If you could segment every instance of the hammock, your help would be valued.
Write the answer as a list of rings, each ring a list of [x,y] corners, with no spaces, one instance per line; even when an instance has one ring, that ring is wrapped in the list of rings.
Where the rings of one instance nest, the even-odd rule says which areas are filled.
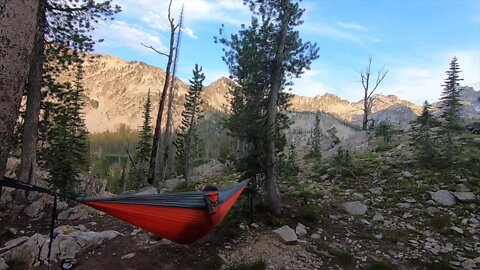
[[[227,189],[218,191],[198,192],[187,192],[146,195],[120,195],[108,198],[77,198],[76,200],[87,205],[141,228],[177,243],[184,244],[189,244],[203,237],[213,230],[225,217],[249,181],[248,180],[238,183]]]
[[[217,191],[193,192],[187,192],[145,195],[120,195],[101,198],[97,197],[93,198],[78,197],[73,200],[92,207],[131,224],[177,243],[184,244],[192,243],[208,234],[223,220],[248,183],[248,179],[236,184],[229,188]],[[50,194],[55,196],[52,218],[52,229],[54,223],[56,203],[56,197],[61,195],[50,190],[6,177],[4,181],[0,181],[0,186],[4,186]],[[53,235],[53,228],[51,234]]]

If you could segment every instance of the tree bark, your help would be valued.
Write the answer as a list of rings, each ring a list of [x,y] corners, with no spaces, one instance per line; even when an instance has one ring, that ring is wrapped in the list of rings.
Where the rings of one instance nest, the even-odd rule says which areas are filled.
[[[35,42],[35,36],[37,28],[38,6],[38,0],[0,0],[0,176],[2,179],[5,174],[7,158],[11,149],[12,138],[15,124],[19,114],[20,101],[24,90]]]
[[[172,148],[173,150],[173,124],[174,90],[174,83],[175,79],[172,75],[172,83],[169,90],[169,98],[167,114],[167,118],[164,143],[165,148],[163,149],[164,153],[163,162],[161,170],[161,178],[165,179],[165,178],[170,176],[171,171],[169,167],[169,162],[172,158],[171,154],[173,153]]]
[[[371,113],[374,98],[373,95],[376,90],[380,84],[384,80],[389,70],[384,70],[383,66],[377,73],[376,82],[370,81],[372,76],[371,69],[372,58],[370,55],[368,65],[365,71],[361,71],[360,73],[362,86],[364,91],[363,108],[362,130],[368,130],[368,118]],[[373,89],[371,88],[373,84]]]
[[[278,99],[282,84],[284,51],[288,29],[288,23],[290,19],[290,12],[288,4],[285,4],[281,19],[281,25],[275,58],[273,64],[272,80],[267,107],[267,119],[266,123],[268,131],[266,138],[266,156],[265,160],[266,174],[266,185],[268,204],[270,210],[272,214],[277,216],[281,215],[281,202],[278,188],[275,143],[276,125],[277,107]]]
[[[368,90],[369,89],[365,90],[365,95],[363,105],[364,106],[363,111],[364,112],[363,115],[362,126],[362,130],[367,130],[368,120],[369,113],[368,112],[368,98],[367,93],[368,95]]]
[[[161,96],[159,103],[159,109],[157,115],[151,154],[148,181],[151,185],[155,183],[159,180],[159,171],[162,164],[163,156],[162,146],[163,142],[161,136],[162,138],[162,129],[161,131],[162,123],[163,113],[165,105],[166,96],[168,92],[169,85],[170,79],[170,71],[173,60],[174,41],[175,33],[175,27],[172,18],[171,20],[169,14],[170,26],[171,30],[170,35],[170,42],[168,58],[167,64],[165,72],[166,72],[165,80]]]
[[[165,146],[164,160],[163,160],[161,176],[163,179],[170,178],[172,170],[173,164],[174,149],[173,140],[173,122],[174,102],[176,89],[175,86],[175,79],[179,56],[180,43],[181,39],[183,23],[184,9],[182,5],[182,7],[178,27],[178,31],[177,38],[175,44],[175,54],[173,62],[172,78],[171,80],[169,92],[169,99],[165,135],[164,148]]]
[[[45,59],[44,50],[45,15],[46,0],[40,0],[39,3],[38,20],[34,51],[28,77],[27,88],[27,99],[25,119],[22,132],[21,161],[19,175],[19,180],[35,185],[37,185],[38,180],[38,176],[36,172],[37,162],[38,124],[39,120],[40,106],[42,97],[41,92],[43,69],[43,64]]]

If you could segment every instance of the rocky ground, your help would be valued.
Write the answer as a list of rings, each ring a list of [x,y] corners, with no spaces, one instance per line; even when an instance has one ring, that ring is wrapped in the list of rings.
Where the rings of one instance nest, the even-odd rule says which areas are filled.
[[[480,269],[480,179],[469,171],[450,174],[443,170],[423,170],[414,165],[408,146],[398,139],[393,147],[387,151],[355,155],[351,170],[339,172],[332,169],[333,165],[327,161],[320,167],[317,160],[299,159],[300,173],[295,177],[283,180],[280,186],[284,207],[283,218],[274,218],[265,213],[262,194],[256,196],[252,202],[257,211],[253,216],[248,214],[249,197],[244,194],[225,221],[210,235],[191,245],[179,245],[164,239],[160,239],[132,226],[82,205],[69,205],[61,203],[51,257],[55,267],[64,259],[74,262],[77,269],[446,269]],[[3,210],[0,214],[0,269],[46,269],[50,200],[46,196],[29,206],[13,221],[7,189],[2,195]],[[213,164],[196,169],[209,182],[226,187],[231,183],[224,180],[239,178],[218,164]],[[170,180],[164,188],[170,189],[178,188],[179,181]],[[204,183],[197,182],[197,188]]]

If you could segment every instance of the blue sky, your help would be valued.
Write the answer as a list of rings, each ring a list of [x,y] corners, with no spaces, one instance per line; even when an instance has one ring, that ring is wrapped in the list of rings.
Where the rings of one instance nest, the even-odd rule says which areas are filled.
[[[373,58],[374,70],[384,66],[389,72],[385,80],[377,91],[383,94],[393,94],[421,105],[425,98],[432,102],[438,99],[449,63],[453,56],[458,56],[464,84],[480,88],[480,1],[472,0],[305,0],[300,3],[305,8],[304,23],[299,29],[303,39],[316,42],[320,48],[320,57],[293,87],[293,93],[308,96],[322,95],[326,92],[334,93],[345,99],[357,102],[362,94],[358,71],[365,68],[370,54]],[[220,27],[224,23],[227,34],[237,32],[241,23],[250,23],[250,13],[240,0],[173,0],[173,14],[177,19],[182,4],[185,4],[185,29],[181,47],[178,75],[183,81],[187,81],[196,62],[204,68],[208,83],[228,74],[226,66],[221,60],[222,46],[213,42],[213,37],[217,35]],[[113,21],[99,24],[94,36],[104,38],[104,42],[97,45],[96,52],[115,55],[127,61],[141,61],[164,69],[167,59],[143,47],[140,43],[145,43],[166,52],[168,44],[167,0],[120,0],[116,2],[124,9]]]

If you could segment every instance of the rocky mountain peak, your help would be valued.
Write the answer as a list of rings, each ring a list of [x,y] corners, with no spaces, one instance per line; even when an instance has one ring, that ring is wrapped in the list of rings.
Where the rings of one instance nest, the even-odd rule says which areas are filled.
[[[142,110],[148,92],[150,89],[152,100],[152,112],[158,111],[159,96],[165,79],[165,72],[160,68],[136,61],[127,62],[113,55],[89,55],[85,65],[84,79],[85,93],[88,98],[89,106],[85,109],[86,123],[90,132],[99,132],[107,130],[114,130],[119,124],[127,124],[132,128],[136,128],[141,125]],[[342,99],[333,93],[326,93],[322,96],[310,97],[292,95],[290,111],[299,112],[307,112],[324,111],[344,120],[357,122],[362,112],[362,101],[352,102]],[[375,102],[372,111],[382,119],[395,119],[395,121],[401,121],[412,118],[421,111],[421,107],[407,101],[402,100],[394,95],[376,95],[377,102]],[[226,77],[221,77],[205,87],[202,97],[209,108],[218,111],[228,111],[228,88],[232,81]],[[468,115],[480,115],[479,91],[476,91],[472,88],[464,87],[462,91],[465,106],[464,113]],[[177,79],[177,99],[175,109],[175,120],[178,124],[183,108],[183,98],[188,90],[188,85]],[[380,113],[388,109],[387,113]],[[156,113],[151,114],[155,117]]]

